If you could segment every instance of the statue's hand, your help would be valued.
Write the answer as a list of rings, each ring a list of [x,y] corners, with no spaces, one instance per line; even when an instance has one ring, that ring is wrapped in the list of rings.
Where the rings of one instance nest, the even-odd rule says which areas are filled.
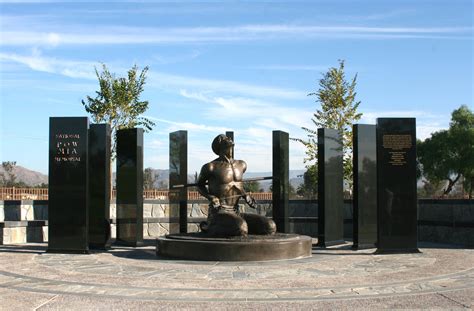
[[[256,202],[254,198],[247,194],[244,198],[246,203],[250,206],[250,207],[255,208],[256,204]]]
[[[217,197],[213,196],[210,201],[212,206],[212,207],[217,208],[219,208],[221,205],[220,199]]]

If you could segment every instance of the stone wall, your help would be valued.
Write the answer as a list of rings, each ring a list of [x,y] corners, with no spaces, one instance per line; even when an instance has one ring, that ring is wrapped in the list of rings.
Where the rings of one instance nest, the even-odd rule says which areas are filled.
[[[418,240],[425,241],[453,244],[457,244],[474,247],[474,200],[427,200],[419,200],[418,219]]]
[[[46,242],[48,239],[47,215],[48,201],[40,200],[33,201],[33,200],[19,200],[15,201],[0,201],[0,244],[12,244],[32,242]]]
[[[419,241],[455,244],[474,247],[474,200],[429,200],[423,199],[418,201],[418,231]],[[32,201],[26,200],[22,201],[0,201],[0,242],[5,244],[47,241],[47,201],[39,200]],[[143,207],[144,219],[143,231],[144,238],[152,238],[164,235],[170,232],[177,232],[179,227],[177,217],[170,217],[168,200],[146,200]],[[316,237],[318,232],[317,217],[318,200],[290,200],[289,209],[291,232]],[[207,201],[195,200],[188,202],[188,232],[198,231],[199,223],[207,218],[208,205]],[[347,240],[352,238],[352,203],[349,199],[344,204],[344,236]],[[272,201],[259,201],[258,209],[254,209],[241,205],[242,212],[255,213],[271,217],[272,213]],[[112,227],[112,237],[115,237],[116,204],[112,201],[110,212]]]

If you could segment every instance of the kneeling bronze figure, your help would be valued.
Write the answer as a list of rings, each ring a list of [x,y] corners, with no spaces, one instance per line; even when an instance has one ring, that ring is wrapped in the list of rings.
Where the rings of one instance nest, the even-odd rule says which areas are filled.
[[[212,149],[219,157],[203,166],[198,179],[198,191],[210,201],[207,222],[201,223],[201,230],[207,233],[211,236],[219,237],[234,236],[247,236],[248,234],[269,235],[276,233],[276,226],[273,221],[257,214],[243,213],[239,212],[239,199],[243,198],[250,207],[255,207],[256,203],[254,199],[245,192],[243,185],[243,175],[248,167],[245,161],[233,159],[232,151],[234,144],[232,140],[225,135],[221,134],[216,137],[212,143]]]

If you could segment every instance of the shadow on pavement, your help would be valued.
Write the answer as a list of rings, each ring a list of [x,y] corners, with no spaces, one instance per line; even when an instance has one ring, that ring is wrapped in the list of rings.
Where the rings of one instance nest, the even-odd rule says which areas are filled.
[[[44,243],[40,244],[18,244],[4,245],[0,245],[0,253],[2,252],[17,253],[24,253],[41,254],[46,252],[47,248],[47,243]]]
[[[474,246],[470,246],[454,244],[444,244],[440,243],[424,242],[418,242],[418,247],[422,249],[474,249]]]

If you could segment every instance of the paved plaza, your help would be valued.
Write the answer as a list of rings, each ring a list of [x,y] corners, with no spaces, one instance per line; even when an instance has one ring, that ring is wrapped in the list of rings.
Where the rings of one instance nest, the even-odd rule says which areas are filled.
[[[53,254],[45,252],[47,244],[31,244],[0,246],[0,310],[18,310],[155,309],[172,309],[176,308],[195,309],[269,309],[276,308],[289,309],[424,308],[462,309],[472,308],[474,296],[474,250],[457,248],[436,244],[420,244],[420,254],[374,255],[375,249],[352,251],[349,244],[326,249],[313,248],[312,258],[266,262],[200,262],[173,260],[156,257],[154,244],[150,239],[143,248],[114,247],[108,252],[94,252],[89,255]]]

